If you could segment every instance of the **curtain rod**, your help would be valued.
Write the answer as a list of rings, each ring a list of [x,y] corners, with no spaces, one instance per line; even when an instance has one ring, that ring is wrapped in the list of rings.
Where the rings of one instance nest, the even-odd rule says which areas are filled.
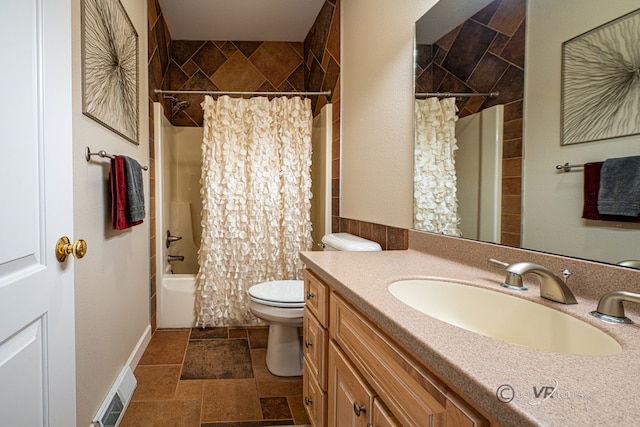
[[[478,93],[461,93],[439,92],[434,93],[416,93],[415,96],[418,97],[455,97],[459,98],[480,96],[492,98],[495,98],[499,96],[500,92]]]
[[[175,94],[193,94],[216,95],[286,95],[290,95],[294,96],[298,95],[305,96],[316,96],[318,95],[331,96],[331,91],[303,92],[287,92],[275,91],[255,92],[233,91],[179,91],[163,90],[155,89],[154,92],[156,94],[164,94],[168,95]]]

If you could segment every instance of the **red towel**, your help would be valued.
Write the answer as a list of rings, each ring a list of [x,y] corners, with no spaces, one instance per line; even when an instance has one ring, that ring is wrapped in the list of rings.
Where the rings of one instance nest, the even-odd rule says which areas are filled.
[[[584,205],[582,218],[586,219],[604,221],[631,222],[640,222],[640,217],[634,217],[611,215],[601,215],[598,211],[598,198],[600,186],[600,175],[603,164],[603,162],[593,162],[584,164]]]
[[[582,217],[583,219],[600,220],[600,216],[598,212],[598,199],[600,180],[600,173],[603,163],[604,162],[594,162],[584,164],[584,205]]]
[[[114,156],[114,159],[111,160],[109,181],[110,180],[112,206],[111,210],[112,224],[113,229],[121,230],[126,229],[143,222],[142,220],[134,222],[129,222],[127,218],[127,190],[125,178],[125,174],[124,159],[120,156]]]

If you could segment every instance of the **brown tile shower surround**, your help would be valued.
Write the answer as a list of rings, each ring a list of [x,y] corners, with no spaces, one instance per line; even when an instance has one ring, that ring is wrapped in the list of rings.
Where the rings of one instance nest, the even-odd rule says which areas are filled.
[[[315,116],[327,102],[336,103],[339,99],[338,83],[340,71],[339,1],[327,0],[318,15],[304,42],[232,41],[196,41],[172,40],[156,0],[149,0],[149,25],[150,31],[149,54],[149,91],[151,99],[164,102],[168,117],[175,126],[202,126],[202,112],[199,105],[202,101],[203,95],[180,94],[179,98],[190,102],[190,107],[173,115],[170,108],[170,101],[154,94],[154,89],[161,88],[165,90],[230,91],[280,91],[287,92],[332,90],[331,100],[324,96],[310,96]]]
[[[432,45],[419,45],[416,66],[416,90],[423,92],[462,92],[481,93],[500,91],[499,97],[492,99],[480,97],[458,99],[459,116],[463,117],[498,104],[504,104],[504,128],[502,189],[501,244],[520,247],[522,144],[526,0],[495,0],[471,18],[463,23]]]
[[[268,327],[235,328],[231,327],[204,328],[161,330],[155,332],[134,373],[138,384],[120,427],[162,427],[166,426],[195,427],[247,427],[293,425],[307,425],[309,421],[305,413],[302,395],[302,377],[276,377],[268,372],[265,362]]]
[[[170,44],[170,61],[164,85],[172,90],[201,90],[258,91],[304,91],[304,78],[303,43],[276,42],[188,41],[174,40]],[[175,97],[189,102],[190,106],[184,110],[171,114],[171,123],[176,126],[203,126],[203,113],[200,104],[203,99],[203,95],[180,94]],[[170,104],[166,111],[171,113]]]

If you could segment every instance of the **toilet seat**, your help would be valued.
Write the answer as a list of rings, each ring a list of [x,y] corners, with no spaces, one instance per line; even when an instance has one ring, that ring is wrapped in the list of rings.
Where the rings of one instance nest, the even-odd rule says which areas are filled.
[[[269,306],[287,308],[300,308],[304,307],[304,280],[279,280],[260,283],[250,287],[248,291],[249,296],[252,301]]]

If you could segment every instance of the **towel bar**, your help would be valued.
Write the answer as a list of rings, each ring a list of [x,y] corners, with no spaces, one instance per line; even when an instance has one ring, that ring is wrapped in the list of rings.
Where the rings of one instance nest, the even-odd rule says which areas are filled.
[[[564,163],[566,164],[562,165],[559,164],[555,166],[555,169],[559,171],[562,170],[565,172],[571,172],[572,170],[572,168],[580,168],[584,167],[584,164],[574,164]]]
[[[90,146],[86,146],[85,149],[85,158],[87,162],[89,162],[92,156],[96,155],[102,158],[108,158],[113,159],[116,157],[113,155],[109,154],[104,150],[100,150],[97,152],[91,152]],[[144,171],[148,170],[148,166],[141,166],[141,167]]]

